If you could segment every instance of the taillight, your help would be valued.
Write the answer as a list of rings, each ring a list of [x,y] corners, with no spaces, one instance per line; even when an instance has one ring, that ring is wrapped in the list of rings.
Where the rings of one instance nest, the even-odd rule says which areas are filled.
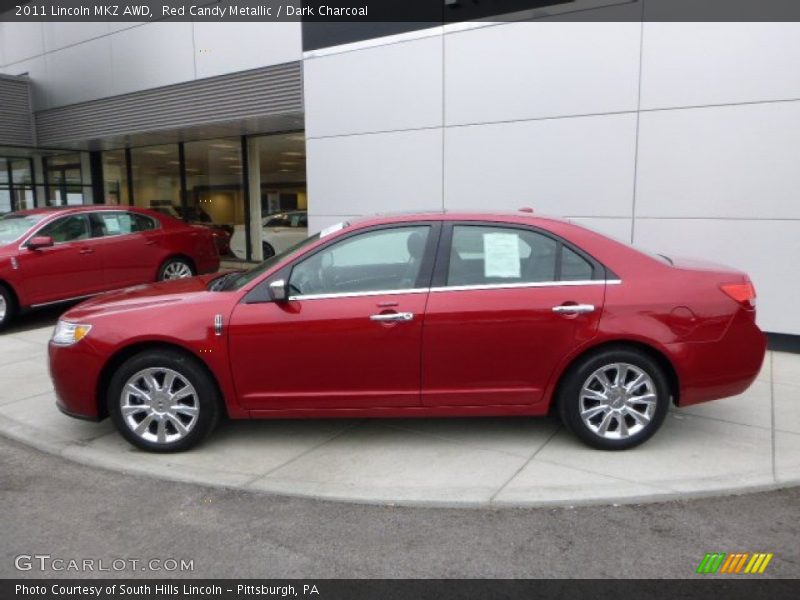
[[[756,293],[753,285],[749,282],[745,283],[733,283],[720,285],[721,290],[737,302],[748,308],[754,308],[756,305]]]

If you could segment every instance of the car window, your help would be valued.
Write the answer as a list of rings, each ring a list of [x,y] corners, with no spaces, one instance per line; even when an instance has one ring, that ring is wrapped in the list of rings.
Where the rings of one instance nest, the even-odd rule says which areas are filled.
[[[266,227],[290,227],[290,220],[288,216],[284,214],[276,215],[268,218],[265,224]]]
[[[356,235],[331,245],[294,266],[289,281],[290,290],[293,295],[370,292],[409,289],[416,287],[420,272],[430,227],[426,225],[375,230]]]
[[[556,272],[556,261],[558,242],[548,236],[524,229],[489,226],[458,225],[454,227],[447,281],[447,286],[481,285],[503,283],[521,283],[553,281],[557,279]]]
[[[301,213],[295,213],[290,215],[290,227],[296,228],[301,227],[307,227],[307,219],[305,215]]]
[[[39,236],[47,236],[52,238],[55,243],[61,243],[87,239],[90,237],[88,220],[85,214],[77,214],[64,217],[46,225],[36,234]]]
[[[302,213],[299,217],[298,224],[297,226],[303,228],[307,228],[308,226],[308,218],[306,213]]]
[[[560,280],[571,281],[583,281],[593,279],[594,271],[592,264],[568,247],[564,246],[562,248],[561,273]]]
[[[106,212],[92,213],[90,217],[92,226],[92,233],[93,237],[104,237],[129,234],[135,231],[133,216],[129,212],[119,212]]]

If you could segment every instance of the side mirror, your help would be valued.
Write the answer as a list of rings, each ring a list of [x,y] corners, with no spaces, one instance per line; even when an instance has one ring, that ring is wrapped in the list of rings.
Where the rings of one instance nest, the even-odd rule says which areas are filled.
[[[268,286],[270,297],[271,295],[272,300],[279,303],[288,301],[289,294],[288,293],[288,286],[285,280],[281,279],[270,282]]]
[[[48,247],[52,247],[54,244],[53,238],[49,236],[33,236],[27,243],[27,248],[31,250],[36,250],[42,248]]]

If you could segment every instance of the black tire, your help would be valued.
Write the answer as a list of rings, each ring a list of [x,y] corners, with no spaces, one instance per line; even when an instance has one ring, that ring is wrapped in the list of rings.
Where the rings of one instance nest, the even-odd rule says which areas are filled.
[[[262,255],[263,259],[269,258],[275,255],[275,251],[273,247],[267,242],[262,242]]]
[[[136,447],[153,452],[178,452],[190,449],[206,438],[216,426],[220,417],[222,402],[216,383],[202,364],[195,358],[179,351],[167,349],[158,349],[143,352],[132,357],[123,363],[112,376],[109,386],[107,396],[108,413],[120,434]],[[147,411],[123,418],[122,406],[129,394],[123,395],[123,388],[131,379],[143,371],[165,369],[176,373],[190,384],[196,393],[191,395],[191,399],[186,401],[188,405],[197,407],[196,420],[186,434],[173,441],[148,440],[143,435],[157,435],[161,420],[165,422],[164,430],[171,435],[180,434],[174,425],[166,424],[168,419],[160,419],[156,415],[152,418],[142,434],[137,434],[132,428],[127,419],[132,419],[140,424],[148,417]],[[165,379],[158,382],[164,385]]]
[[[179,278],[170,275],[177,270],[183,271],[186,274],[182,277],[190,277],[195,275],[196,271],[192,263],[188,260],[181,257],[173,257],[166,259],[159,270],[157,280],[162,281]]]
[[[4,285],[0,282],[0,331],[2,331],[13,319],[16,314],[17,310],[16,300],[12,292]]]
[[[671,398],[669,383],[661,366],[646,353],[629,347],[620,346],[607,348],[578,360],[566,373],[560,386],[557,400],[560,417],[565,426],[588,446],[605,450],[621,450],[634,447],[646,441],[660,428],[666,416]],[[634,368],[623,367],[618,370],[627,374],[627,380],[631,386],[638,375],[637,369],[650,378],[632,390],[632,398],[641,398],[650,394],[655,394],[652,408],[648,408],[650,403],[634,403],[625,409],[625,399],[619,399],[614,395],[622,393],[616,386],[612,394],[605,393],[606,397],[615,398],[607,407],[615,402],[621,405],[589,417],[590,411],[596,407],[599,412],[603,407],[603,402],[587,397],[582,400],[582,389],[596,373],[603,370],[599,377],[605,375],[607,379],[616,379],[617,370],[614,365],[626,365]],[[632,416],[632,409],[649,419],[646,426]],[[589,389],[602,389],[599,380],[594,380]],[[581,416],[582,401],[587,414],[588,423]],[[625,437],[622,436],[637,427],[641,428]],[[600,432],[605,423],[607,430],[605,436]],[[606,437],[614,435],[621,436],[617,438]]]

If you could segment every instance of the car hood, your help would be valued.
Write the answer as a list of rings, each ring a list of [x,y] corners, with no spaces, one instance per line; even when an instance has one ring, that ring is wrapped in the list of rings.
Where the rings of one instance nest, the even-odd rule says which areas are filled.
[[[93,316],[104,315],[131,310],[183,303],[196,299],[200,295],[205,295],[209,293],[207,288],[209,281],[215,278],[218,274],[190,278],[136,286],[116,291],[101,294],[78,305],[65,313],[64,318],[68,320],[88,319]]]

